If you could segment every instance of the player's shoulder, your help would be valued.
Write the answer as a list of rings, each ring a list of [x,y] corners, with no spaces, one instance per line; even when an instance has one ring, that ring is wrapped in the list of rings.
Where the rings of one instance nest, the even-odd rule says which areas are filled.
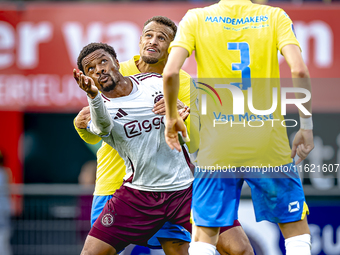
[[[217,3],[213,4],[208,6],[195,8],[189,10],[188,12],[196,13],[200,13],[213,10],[217,8],[219,8],[219,4]]]
[[[206,14],[207,13],[211,13],[209,12],[216,10],[214,9],[218,8],[218,3],[214,4],[209,6],[196,8],[195,8],[188,10],[188,13],[187,11],[186,16],[197,16],[195,17]]]
[[[124,61],[119,63],[120,67],[120,72],[125,71],[125,70],[130,68],[131,62],[131,58],[130,60]]]
[[[140,56],[134,56],[134,57],[126,61],[122,62],[120,62],[120,68],[119,70],[123,76],[127,76],[132,75],[139,73],[140,73],[137,67],[136,68],[135,59]]]
[[[160,74],[156,73],[138,73],[140,74],[136,74],[131,76],[129,76],[137,81],[142,82],[148,80],[157,79],[161,79],[164,77]]]
[[[140,73],[138,74],[137,74],[129,76],[131,79],[135,81],[137,85],[142,85],[153,86],[160,87],[158,86],[163,86],[163,76],[157,73]]]
[[[266,13],[277,17],[282,14],[283,14],[288,17],[288,16],[285,11],[281,8],[279,7],[275,7],[267,5],[257,4],[253,4],[253,9],[260,9]]]

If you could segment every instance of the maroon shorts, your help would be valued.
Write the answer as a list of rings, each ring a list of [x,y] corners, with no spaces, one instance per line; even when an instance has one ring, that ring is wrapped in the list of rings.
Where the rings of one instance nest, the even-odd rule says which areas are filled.
[[[192,186],[184,190],[173,192],[150,192],[133,189],[122,185],[114,194],[112,198],[107,202],[102,212],[88,234],[109,244],[115,248],[117,252],[121,250],[131,243],[145,246],[147,242],[167,221],[174,224],[183,225],[191,234],[190,214],[192,195]]]
[[[232,226],[222,227],[220,229],[220,234],[234,227],[241,226],[240,222],[238,220],[234,220],[233,224]]]

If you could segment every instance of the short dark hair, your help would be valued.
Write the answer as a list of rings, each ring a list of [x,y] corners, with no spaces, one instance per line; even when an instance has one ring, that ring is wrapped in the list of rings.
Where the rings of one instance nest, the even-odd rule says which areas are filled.
[[[115,51],[112,46],[109,45],[104,43],[90,43],[83,48],[80,53],[77,60],[78,69],[85,73],[82,65],[82,61],[86,56],[95,51],[99,49],[102,49],[109,53],[115,59],[117,59],[117,55]]]
[[[173,38],[174,38],[177,32],[177,27],[175,23],[170,19],[164,16],[155,16],[147,20],[144,24],[143,28],[144,30],[145,26],[154,21],[155,22],[162,24],[171,28],[173,32]]]

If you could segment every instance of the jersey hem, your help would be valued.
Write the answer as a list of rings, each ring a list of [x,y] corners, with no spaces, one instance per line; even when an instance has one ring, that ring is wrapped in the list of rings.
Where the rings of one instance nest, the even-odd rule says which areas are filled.
[[[136,185],[134,185],[131,183],[127,182],[123,184],[125,186],[134,189],[142,191],[153,192],[174,192],[183,190],[187,189],[192,185],[193,179],[193,177],[190,183],[189,183],[179,187],[172,188],[168,188],[154,189],[140,186]]]

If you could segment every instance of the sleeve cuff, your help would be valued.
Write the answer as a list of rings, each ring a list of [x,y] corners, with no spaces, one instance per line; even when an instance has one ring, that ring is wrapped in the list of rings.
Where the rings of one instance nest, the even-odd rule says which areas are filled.
[[[300,44],[298,42],[291,40],[293,41],[286,41],[280,44],[278,47],[279,50],[281,55],[282,55],[282,48],[287,45],[296,45],[300,48],[300,52],[301,50],[302,52]]]
[[[98,105],[101,100],[101,96],[99,92],[98,92],[97,96],[93,99],[91,98],[87,95],[88,102],[93,105],[96,106],[94,105]]]
[[[193,50],[191,50],[191,48],[187,45],[183,43],[180,43],[172,42],[168,50],[169,54],[171,50],[174,47],[180,47],[186,49],[188,52],[188,57],[192,56],[191,55]]]

